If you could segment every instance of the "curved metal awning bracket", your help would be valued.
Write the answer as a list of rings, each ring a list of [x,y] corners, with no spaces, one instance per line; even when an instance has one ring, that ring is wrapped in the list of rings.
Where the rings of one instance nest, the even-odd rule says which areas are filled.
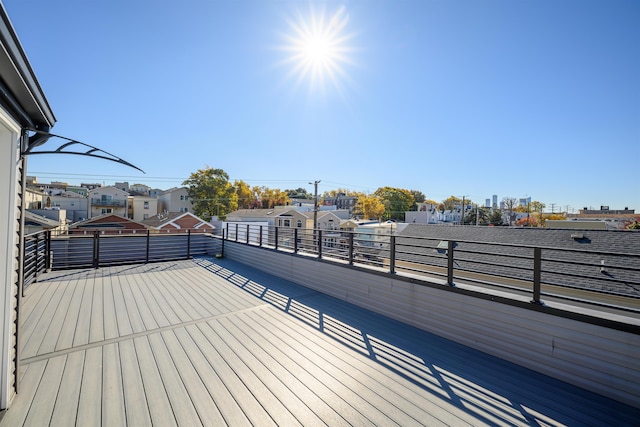
[[[70,154],[97,158],[116,162],[135,169],[143,173],[145,173],[142,169],[123,159],[103,150],[85,143],[69,138],[34,129],[28,129],[28,131],[33,132],[41,136],[40,141],[41,142],[30,144],[21,152],[21,156],[26,156],[40,154]],[[36,150],[36,148],[43,146],[50,138],[58,138],[67,141],[54,150]]]

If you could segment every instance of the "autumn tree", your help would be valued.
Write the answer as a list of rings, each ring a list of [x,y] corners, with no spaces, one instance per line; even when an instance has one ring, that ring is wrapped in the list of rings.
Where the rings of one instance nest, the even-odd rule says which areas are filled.
[[[257,198],[252,189],[247,183],[241,180],[236,180],[233,185],[235,189],[237,195],[238,201],[238,209],[252,209],[258,207],[259,205]]]
[[[261,187],[254,187],[253,190],[259,200],[261,204],[261,208],[266,209],[270,209],[276,206],[282,206],[286,205],[291,201],[288,195],[285,191],[278,189],[271,189],[262,185]]]
[[[385,216],[387,219],[403,221],[405,216],[405,212],[410,209],[414,202],[414,197],[409,190],[390,187],[380,187],[373,194],[378,197],[385,207]]]
[[[214,216],[225,218],[226,214],[237,209],[238,205],[238,198],[235,187],[230,183],[228,174],[221,169],[215,169],[208,166],[191,174],[189,178],[181,184],[187,187],[188,194],[193,204],[194,214],[208,221]]]
[[[369,195],[361,194],[358,198],[354,208],[353,212],[355,216],[359,216],[365,219],[376,219],[380,220],[385,212],[385,206],[380,199],[380,198],[374,195]]]

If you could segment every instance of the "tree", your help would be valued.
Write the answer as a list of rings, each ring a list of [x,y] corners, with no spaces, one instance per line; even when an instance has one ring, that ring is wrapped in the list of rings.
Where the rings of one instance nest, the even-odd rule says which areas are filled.
[[[414,202],[414,197],[408,190],[390,187],[380,187],[373,194],[378,197],[385,207],[385,216],[387,219],[394,220],[403,221],[405,216],[405,212],[410,209]]]
[[[462,205],[462,199],[454,196],[453,195],[439,203],[439,207],[438,205],[440,211],[445,211],[449,210],[450,211],[455,209],[457,204],[458,205]]]
[[[300,188],[294,189],[290,189],[284,190],[288,197],[289,198],[294,199],[292,198],[303,199],[313,199],[315,195],[308,193],[309,192],[305,189],[301,187]]]
[[[380,199],[380,198],[374,195],[369,195],[361,194],[358,198],[353,212],[355,216],[360,216],[365,219],[376,219],[380,220],[385,211],[385,206]]]
[[[634,221],[628,224],[625,228],[628,230],[640,230],[640,221],[636,220],[634,220]]]
[[[235,189],[238,200],[238,209],[252,209],[258,207],[259,203],[256,196],[250,186],[245,182],[241,180],[236,180],[233,185]]]
[[[413,196],[414,202],[410,209],[412,211],[417,211],[417,207],[419,203],[424,203],[426,199],[426,197],[422,192],[415,190],[410,190],[410,192]]]
[[[514,211],[516,207],[517,202],[517,198],[507,196],[502,199],[501,202],[503,209],[507,211],[509,220],[508,225],[511,225],[512,222],[515,218]]]
[[[279,189],[271,189],[267,187],[261,186],[263,187],[254,187],[253,190],[257,197],[263,209],[270,209],[276,206],[283,206],[287,205],[290,201],[288,194],[286,192]]]
[[[503,225],[503,223],[502,212],[498,209],[494,209],[489,216],[488,220],[490,225],[498,226]]]
[[[229,176],[221,169],[216,169],[206,166],[205,169],[200,169],[196,172],[191,174],[189,178],[181,184],[187,186],[188,194],[194,206],[194,214],[208,221],[214,216],[224,218],[226,214],[237,209],[238,205],[238,198],[235,187],[229,182]]]

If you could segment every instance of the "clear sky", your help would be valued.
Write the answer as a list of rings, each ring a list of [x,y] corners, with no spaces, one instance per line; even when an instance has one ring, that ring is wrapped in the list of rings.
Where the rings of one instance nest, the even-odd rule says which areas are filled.
[[[3,0],[6,9],[58,121],[52,132],[96,146],[141,167],[146,175],[119,164],[76,156],[31,156],[28,171],[42,181],[143,183],[158,188],[177,186],[193,172],[208,165],[226,171],[231,179],[281,189],[314,188],[308,183],[320,179],[319,192],[340,188],[371,193],[383,185],[419,191],[437,202],[453,195],[482,203],[493,195],[531,198],[563,210],[608,205],[613,209],[640,209],[640,0],[350,0],[339,2],[216,0]]]

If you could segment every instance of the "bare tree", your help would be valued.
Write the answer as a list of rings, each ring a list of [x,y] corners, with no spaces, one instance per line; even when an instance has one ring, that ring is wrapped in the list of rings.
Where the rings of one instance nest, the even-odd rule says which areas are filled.
[[[501,204],[503,209],[508,212],[508,218],[509,222],[508,225],[512,225],[512,222],[514,218],[514,210],[517,204],[517,198],[506,196],[508,197],[504,197],[501,201]]]

